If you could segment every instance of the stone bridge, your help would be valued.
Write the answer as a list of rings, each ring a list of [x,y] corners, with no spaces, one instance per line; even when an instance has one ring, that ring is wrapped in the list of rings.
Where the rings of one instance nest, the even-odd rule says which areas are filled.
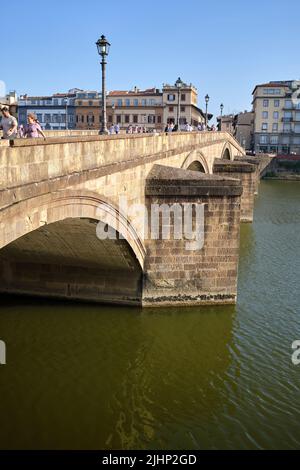
[[[0,291],[5,292],[147,306],[222,303],[236,302],[240,221],[251,221],[253,216],[253,202],[258,180],[258,165],[249,163],[244,157],[244,151],[230,134],[218,132],[197,132],[172,134],[107,136],[79,135],[48,137],[46,141],[39,139],[0,141]],[[204,209],[203,242],[201,249],[187,249],[188,239],[185,233],[181,238],[174,235],[177,216],[175,208],[192,207],[193,237],[198,231],[196,205]],[[170,217],[158,216],[159,232],[153,235],[152,206],[159,207],[164,204],[170,208]],[[165,230],[171,234],[166,240],[164,234]],[[149,215],[148,225],[145,214]]]

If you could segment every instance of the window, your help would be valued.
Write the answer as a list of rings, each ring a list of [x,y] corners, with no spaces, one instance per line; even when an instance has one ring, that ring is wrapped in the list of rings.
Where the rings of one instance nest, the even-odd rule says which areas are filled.
[[[288,145],[290,143],[290,139],[289,136],[283,136],[282,139],[282,144]]]
[[[266,135],[260,135],[260,136],[259,140],[260,144],[267,144],[268,142],[268,136]]]
[[[292,107],[292,101],[290,100],[285,100],[285,104],[284,107],[288,109],[291,109]]]
[[[167,100],[170,101],[175,101],[175,95],[173,94],[168,94],[167,96]]]
[[[294,144],[298,144],[299,146],[300,142],[300,137],[294,137],[293,142]]]
[[[138,106],[139,102],[138,103],[138,99],[134,99],[134,106]]]
[[[278,140],[279,140],[277,135],[271,135],[270,138],[270,144],[278,144]]]
[[[146,99],[142,99],[142,106],[147,106],[147,100]]]
[[[136,115],[133,115],[133,123],[138,123],[138,115],[134,114]]]
[[[267,119],[268,117],[268,111],[263,111],[262,113],[262,117],[263,119]]]
[[[82,105],[82,101],[78,101],[78,106],[81,106]]]
[[[295,121],[300,121],[300,112],[297,111],[295,114]]]
[[[108,122],[111,123],[112,123],[112,115],[108,115]]]
[[[116,118],[117,123],[121,123],[121,115],[117,115]]]
[[[290,133],[291,131],[291,124],[289,123],[284,123],[283,126],[283,132],[286,133]]]
[[[268,129],[268,123],[262,123],[262,129],[261,127],[262,131],[267,131]]]
[[[295,124],[294,128],[294,132],[296,133],[300,133],[300,124]]]
[[[81,118],[81,122],[84,123],[84,115],[82,115]]]
[[[93,106],[93,101],[89,101],[88,104],[89,106]]]
[[[272,131],[275,132],[279,131],[278,130],[278,123],[273,123],[272,127]]]
[[[149,102],[150,106],[155,106],[156,103],[154,99],[150,99]]]
[[[181,112],[185,112],[185,106],[180,106],[180,108]]]
[[[186,99],[186,94],[181,94],[181,101],[185,101]]]
[[[173,106],[169,106],[169,112],[174,112],[174,107]]]
[[[263,107],[268,107],[269,105],[269,100],[268,99],[264,99],[263,102]]]
[[[263,94],[274,95],[279,95],[281,94],[281,90],[280,89],[272,88],[267,88],[263,90]]]
[[[161,117],[159,114],[157,117],[157,123],[160,124],[161,124]]]
[[[274,100],[274,107],[279,107],[280,103],[280,100]]]
[[[148,123],[150,124],[154,124],[155,122],[155,115],[148,115]]]
[[[37,114],[37,120],[40,122],[44,121],[43,120],[43,115],[41,114]]]
[[[292,121],[292,112],[290,111],[285,111],[284,114],[283,120],[284,122],[288,122]]]
[[[125,101],[125,105],[128,106],[130,106],[130,99],[126,99]],[[129,122],[129,121],[128,120],[128,122]]]
[[[279,112],[278,111],[274,111],[273,114],[273,118],[274,120],[278,120],[279,116]]]
[[[118,99],[117,101],[117,105],[121,107],[122,105],[122,99]]]
[[[130,121],[130,116],[129,115],[125,115],[125,123],[129,123]]]

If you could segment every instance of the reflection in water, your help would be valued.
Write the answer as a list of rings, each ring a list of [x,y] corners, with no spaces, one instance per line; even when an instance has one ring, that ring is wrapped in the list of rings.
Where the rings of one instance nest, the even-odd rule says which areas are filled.
[[[241,232],[241,254],[239,278],[239,298],[237,306],[157,309],[144,310],[6,297],[2,299],[0,317],[0,338],[7,342],[7,365],[0,368],[0,448],[76,448],[80,449],[103,448],[169,448],[180,449],[209,448],[300,448],[299,420],[300,416],[300,369],[291,364],[291,342],[300,337],[300,321],[298,285],[300,269],[299,253],[300,241],[300,188],[298,183],[262,182],[258,199],[254,224],[243,224]]]

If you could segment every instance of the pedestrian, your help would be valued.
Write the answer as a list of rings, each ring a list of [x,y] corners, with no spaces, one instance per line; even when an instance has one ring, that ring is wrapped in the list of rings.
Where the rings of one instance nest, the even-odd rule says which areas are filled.
[[[114,125],[111,125],[109,130],[109,134],[112,135],[115,133],[115,129]]]
[[[114,126],[115,133],[118,134],[120,133],[120,127],[118,123]]]
[[[0,123],[0,128],[2,128],[3,132],[3,139],[7,139],[12,140],[17,138],[18,134],[18,123],[16,118],[10,114],[9,109],[8,107],[4,107],[1,109],[2,115],[2,119]]]
[[[29,113],[27,117],[27,124],[23,130],[23,137],[32,138],[36,138],[43,137],[46,141],[46,137],[41,127],[41,126],[36,117],[33,113]]]

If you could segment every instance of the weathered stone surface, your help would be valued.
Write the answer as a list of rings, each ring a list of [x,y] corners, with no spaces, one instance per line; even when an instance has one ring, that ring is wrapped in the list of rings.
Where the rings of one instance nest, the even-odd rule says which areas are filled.
[[[214,173],[219,175],[221,174],[227,177],[234,177],[238,178],[241,183],[243,189],[242,193],[241,202],[241,222],[253,222],[254,200],[254,196],[257,189],[257,181],[258,177],[257,170],[256,166],[247,162],[241,161],[225,161],[220,159],[216,159],[214,163]]]
[[[177,203],[183,206],[188,203],[199,204],[204,204],[204,246],[194,250],[187,249],[187,239],[184,237],[178,241],[171,236],[169,240],[146,240],[147,255],[145,261],[145,273],[144,277],[143,306],[178,305],[222,303],[235,303],[237,292],[237,279],[240,223],[240,197],[242,190],[239,180],[227,179],[212,175],[205,175],[191,171],[184,171],[165,167],[155,166],[148,177],[146,185],[146,200],[150,213],[151,204],[172,204]],[[175,214],[166,222],[160,218],[160,232],[163,228],[163,224],[168,223],[172,235],[174,230]],[[177,180],[179,185],[184,181],[184,190],[174,196],[173,187]]]

